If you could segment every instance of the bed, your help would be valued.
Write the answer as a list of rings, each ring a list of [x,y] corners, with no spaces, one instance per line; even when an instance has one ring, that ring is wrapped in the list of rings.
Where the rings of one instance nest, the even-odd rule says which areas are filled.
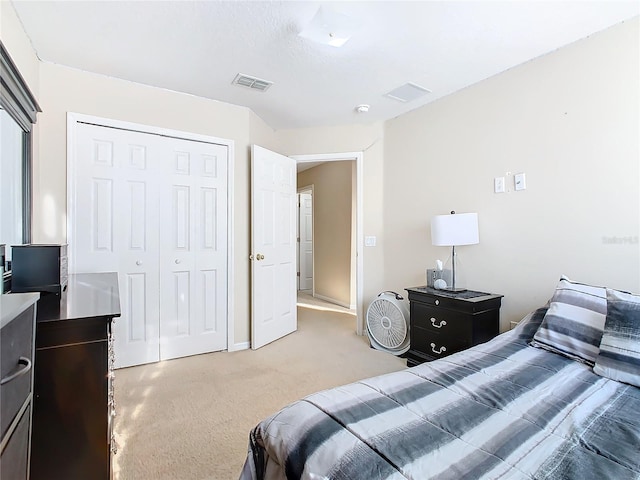
[[[552,322],[563,316],[555,306],[556,293],[548,305],[526,316],[515,329],[498,336],[491,341],[436,361],[313,394],[284,408],[261,422],[250,432],[249,451],[241,476],[243,480],[305,479],[513,479],[640,479],[640,387],[605,376],[596,372],[598,349],[593,364],[580,358],[580,349],[592,350],[588,336],[581,338],[578,350],[567,353],[566,339],[570,342],[579,335],[574,333],[554,343],[549,336],[559,335]],[[604,323],[609,321],[605,312],[597,337],[603,342]],[[631,316],[640,331],[638,311]],[[629,369],[632,384],[637,378],[636,371]],[[576,329],[584,333],[589,325],[579,324]],[[571,296],[574,283],[563,294]],[[563,327],[567,324],[566,318],[561,318]]]

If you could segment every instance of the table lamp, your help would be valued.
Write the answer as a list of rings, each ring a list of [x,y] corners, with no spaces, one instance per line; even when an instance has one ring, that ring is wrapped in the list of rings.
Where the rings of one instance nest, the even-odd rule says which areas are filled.
[[[479,243],[478,220],[477,213],[469,213],[457,214],[453,210],[450,215],[440,215],[434,216],[431,220],[431,230],[432,244],[435,246],[452,246],[451,260],[452,268],[452,284],[443,289],[449,291],[458,292],[465,291],[465,288],[458,288],[456,285],[456,246],[477,244]]]

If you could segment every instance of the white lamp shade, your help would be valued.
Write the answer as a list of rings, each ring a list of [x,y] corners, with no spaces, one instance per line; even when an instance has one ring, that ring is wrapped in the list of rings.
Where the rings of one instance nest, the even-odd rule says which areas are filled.
[[[431,220],[431,230],[432,244],[436,246],[453,246],[479,244],[478,218],[477,213],[464,213],[462,214],[455,214],[434,216]]]

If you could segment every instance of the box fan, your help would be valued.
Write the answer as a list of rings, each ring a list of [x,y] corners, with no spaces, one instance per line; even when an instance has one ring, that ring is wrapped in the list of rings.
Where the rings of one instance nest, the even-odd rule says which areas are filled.
[[[409,334],[409,313],[402,296],[395,292],[389,291],[384,291],[379,294],[368,307],[366,317],[366,325],[371,347],[380,350],[396,355],[403,355],[409,348],[410,339]]]

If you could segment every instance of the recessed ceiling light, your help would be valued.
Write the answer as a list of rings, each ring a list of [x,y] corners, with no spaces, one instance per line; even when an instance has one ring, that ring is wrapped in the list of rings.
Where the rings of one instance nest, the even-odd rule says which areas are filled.
[[[384,96],[403,102],[408,102],[416,99],[428,93],[431,93],[431,91],[425,88],[410,82],[409,82],[389,92]]]
[[[234,79],[232,83],[233,84],[257,90],[265,92],[273,83],[273,82],[261,79],[247,75],[243,74],[238,74]]]
[[[322,7],[320,7],[311,21],[304,30],[299,33],[299,36],[319,43],[336,47],[341,47],[349,40],[360,23],[352,18],[344,14]]]

